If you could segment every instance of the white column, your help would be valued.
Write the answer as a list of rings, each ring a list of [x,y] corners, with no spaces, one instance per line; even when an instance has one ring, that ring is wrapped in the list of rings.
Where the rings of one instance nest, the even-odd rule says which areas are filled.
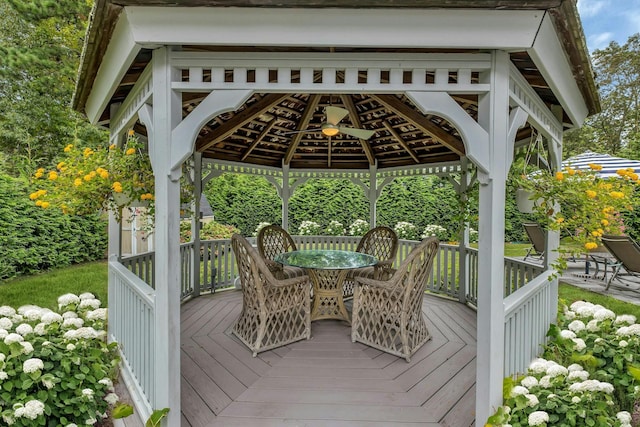
[[[459,273],[458,298],[461,303],[466,303],[466,295],[468,294],[469,280],[469,262],[466,249],[469,247],[469,223],[462,219],[460,226],[460,230],[458,250],[460,258],[459,267]],[[468,196],[467,192],[470,186],[469,165],[469,160],[464,156],[461,160],[461,170],[460,182],[456,187],[459,199],[465,206],[468,202]]]
[[[201,220],[201,207],[200,200],[202,196],[202,153],[196,152],[193,157],[193,174],[192,178],[193,190],[193,195],[194,199],[192,205],[193,212],[191,224],[191,232],[193,245],[192,254],[192,281],[194,289],[193,294],[194,297],[199,296],[200,292],[200,253],[200,231],[202,223]],[[206,276],[204,279],[206,284]]]
[[[156,288],[155,311],[155,383],[154,398],[152,404],[154,409],[170,408],[168,417],[163,420],[163,426],[179,426],[181,422],[180,359],[180,268],[179,237],[180,184],[179,179],[170,179],[172,161],[171,157],[172,131],[181,119],[181,99],[178,93],[171,90],[172,78],[179,81],[180,75],[170,67],[167,47],[153,50],[153,112],[152,116],[153,128],[149,146],[155,178],[155,237],[156,241],[155,262],[155,280]]]
[[[370,222],[370,228],[372,229],[376,227],[377,219],[377,201],[379,197],[379,194],[377,190],[377,165],[375,164],[369,166],[369,188],[367,196],[369,200]]]
[[[504,223],[507,164],[505,160],[509,125],[509,58],[506,52],[494,51],[492,61],[492,70],[487,77],[491,87],[490,93],[480,97],[478,112],[480,125],[489,132],[489,171],[479,173],[480,189],[479,212],[479,246],[477,336],[476,411],[476,424],[483,426],[489,415],[502,404],[502,393],[504,354],[504,314],[503,295],[504,273]]]
[[[280,193],[281,198],[282,202],[282,210],[281,214],[282,218],[282,228],[290,232],[289,227],[289,200],[291,195],[290,178],[289,172],[290,168],[289,165],[284,165],[283,163],[282,170],[283,175],[282,182],[282,187]]]

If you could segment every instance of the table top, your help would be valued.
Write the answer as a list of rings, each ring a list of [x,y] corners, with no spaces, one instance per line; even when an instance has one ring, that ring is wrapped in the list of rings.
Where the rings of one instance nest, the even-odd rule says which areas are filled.
[[[280,254],[274,257],[274,261],[290,266],[314,269],[332,269],[336,270],[360,268],[374,265],[378,262],[376,258],[370,255],[352,251],[330,250],[301,250],[297,251],[293,251]]]

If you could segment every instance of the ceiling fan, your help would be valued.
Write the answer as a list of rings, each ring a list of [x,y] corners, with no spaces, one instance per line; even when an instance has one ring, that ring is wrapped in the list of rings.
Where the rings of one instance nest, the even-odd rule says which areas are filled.
[[[331,106],[327,106],[325,109],[325,121],[320,128],[316,128],[291,132],[292,133],[305,133],[321,131],[326,136],[331,137],[340,133],[352,136],[361,139],[366,140],[372,137],[375,132],[376,131],[357,128],[342,126],[339,124],[341,120],[349,114],[349,111],[343,108]]]

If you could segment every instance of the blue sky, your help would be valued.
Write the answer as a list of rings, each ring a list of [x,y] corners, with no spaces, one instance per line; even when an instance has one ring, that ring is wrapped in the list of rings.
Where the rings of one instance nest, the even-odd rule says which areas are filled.
[[[614,40],[620,44],[624,44],[627,40],[629,36],[640,32],[640,0],[578,0],[578,6],[588,45],[590,51],[605,48],[610,42]]]

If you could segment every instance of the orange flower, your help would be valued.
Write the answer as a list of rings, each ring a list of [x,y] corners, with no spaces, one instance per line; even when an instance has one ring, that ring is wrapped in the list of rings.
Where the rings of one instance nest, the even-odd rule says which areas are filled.
[[[559,171],[555,173],[555,176],[556,180],[560,180],[559,181],[564,179],[564,175],[563,172]]]
[[[50,203],[45,201],[43,203],[42,201],[41,207],[45,209],[49,207],[50,205]]]
[[[609,193],[611,197],[615,199],[620,199],[625,197],[623,196],[625,196],[623,192],[615,191],[613,191]]]
[[[74,185],[77,187],[81,186],[82,184],[82,180],[80,178],[76,178],[74,181]]]
[[[576,174],[576,170],[572,168],[567,168],[567,173],[571,176],[575,175]]]
[[[72,151],[70,150],[74,147],[73,146],[72,144],[68,144],[64,149],[63,151],[66,152]]]
[[[127,155],[131,155],[135,154],[136,151],[135,148],[130,148],[126,150],[125,154]]]
[[[135,131],[132,129],[131,128],[128,132],[128,136],[130,136],[130,137],[135,135]]]
[[[55,171],[50,171],[48,177],[48,179],[53,181],[57,179],[58,177],[58,173]]]
[[[591,250],[596,248],[599,246],[596,243],[592,242],[588,242],[584,245],[587,250]]]
[[[595,191],[591,190],[587,190],[586,193],[587,197],[592,199],[596,197],[597,195],[597,193]]]
[[[556,219],[556,223],[560,224],[564,222],[565,219],[563,217],[559,217],[557,218]]]
[[[603,168],[602,166],[598,164],[590,163],[589,166],[592,170],[597,171],[603,170],[601,169]]]
[[[601,222],[602,225],[605,226],[605,227],[609,225],[609,221],[606,219],[602,219]]]

